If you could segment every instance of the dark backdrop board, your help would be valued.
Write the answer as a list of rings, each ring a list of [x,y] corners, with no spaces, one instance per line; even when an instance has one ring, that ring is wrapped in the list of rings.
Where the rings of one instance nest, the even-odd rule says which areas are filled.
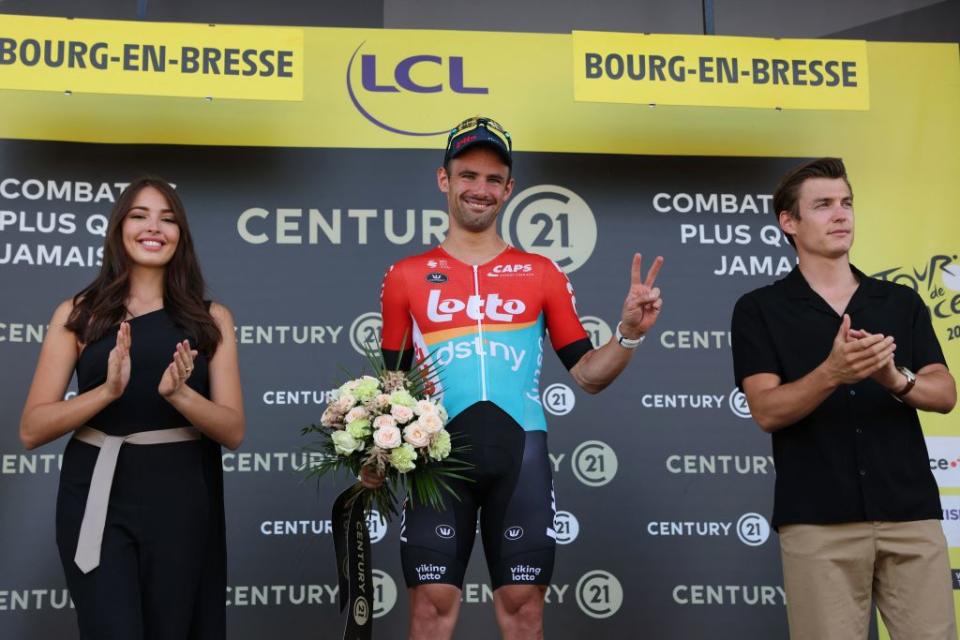
[[[328,516],[333,497],[347,482],[305,485],[298,470],[308,463],[298,429],[318,419],[329,391],[343,379],[342,367],[360,374],[363,360],[351,343],[378,329],[378,289],[386,266],[405,255],[424,251],[443,233],[445,202],[434,183],[440,152],[410,151],[124,146],[8,141],[0,142],[0,433],[0,634],[10,638],[77,637],[53,540],[58,459],[64,440],[24,453],[16,436],[18,417],[52,308],[94,278],[101,230],[121,184],[145,172],[174,181],[184,201],[212,297],[232,309],[237,325],[248,428],[242,448],[224,455],[229,553],[229,638],[334,637],[340,628]],[[517,190],[501,219],[501,230],[513,243],[571,265],[579,312],[592,335],[605,340],[619,316],[633,251],[666,256],[660,279],[666,306],[661,319],[621,379],[599,396],[579,392],[555,356],[547,355],[542,379],[558,503],[561,544],[546,613],[547,637],[786,638],[786,621],[776,536],[768,534],[773,480],[769,441],[751,421],[733,387],[728,329],[732,305],[740,293],[770,281],[794,265],[794,253],[778,234],[770,207],[770,186],[797,159],[669,157],[517,153]],[[397,524],[374,527],[379,638],[405,638],[407,596],[399,566]],[[478,548],[468,571],[458,638],[493,638],[495,626],[485,567]]]

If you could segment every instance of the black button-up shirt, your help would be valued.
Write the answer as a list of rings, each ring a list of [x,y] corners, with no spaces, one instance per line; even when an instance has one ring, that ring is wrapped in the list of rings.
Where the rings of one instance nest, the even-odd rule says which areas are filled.
[[[892,397],[882,386],[869,378],[853,385],[841,385],[807,417],[772,434],[776,478],[773,525],[940,519],[942,515],[937,485],[929,466],[929,458],[916,410]],[[736,383],[742,389],[742,379],[758,373],[774,373],[786,384],[807,375],[827,358],[842,319],[809,285],[797,267],[783,279],[743,295],[735,306],[732,321],[732,346]],[[911,288],[870,278],[853,267],[860,282],[846,309],[855,329],[895,336],[895,364],[916,371],[932,363],[946,363],[923,301]]]

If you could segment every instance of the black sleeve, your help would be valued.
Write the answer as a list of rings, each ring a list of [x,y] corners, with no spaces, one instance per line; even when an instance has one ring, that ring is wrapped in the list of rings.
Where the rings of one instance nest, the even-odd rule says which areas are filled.
[[[563,347],[556,352],[562,362],[568,371],[579,362],[580,359],[588,352],[593,350],[593,346],[589,338],[582,338],[571,343]]]
[[[757,373],[773,373],[783,378],[782,368],[769,330],[761,312],[760,305],[753,294],[746,294],[739,299],[734,308],[731,324],[731,333],[735,383],[742,390],[743,379]]]
[[[914,300],[913,321],[912,325],[913,359],[910,365],[910,370],[917,371],[927,365],[937,363],[946,365],[946,361],[942,350],[933,327],[929,311],[922,299],[917,294],[913,293]]]
[[[401,351],[381,349],[385,365],[388,370],[399,370],[405,372],[411,370],[414,351],[412,348]]]

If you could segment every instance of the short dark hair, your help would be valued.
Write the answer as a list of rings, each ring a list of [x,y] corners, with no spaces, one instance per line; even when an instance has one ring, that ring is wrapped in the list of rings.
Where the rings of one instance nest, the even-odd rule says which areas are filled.
[[[783,176],[774,191],[773,198],[774,209],[778,217],[784,210],[795,219],[800,219],[799,200],[799,189],[806,180],[813,178],[844,179],[852,194],[852,190],[842,158],[825,157],[807,162],[791,170]],[[788,240],[792,246],[796,246],[792,236],[787,235]]]
[[[454,159],[444,158],[444,162],[442,166],[449,177],[450,174],[450,167]],[[512,165],[504,165],[508,167],[507,182],[512,178]]]

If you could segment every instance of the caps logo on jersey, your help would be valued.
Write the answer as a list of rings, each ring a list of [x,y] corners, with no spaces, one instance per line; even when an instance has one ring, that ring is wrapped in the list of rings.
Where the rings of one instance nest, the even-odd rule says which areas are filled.
[[[435,284],[441,284],[447,282],[448,278],[445,274],[438,272],[432,272],[426,275],[426,281]]]
[[[526,276],[533,276],[533,264],[497,264],[487,274],[488,277]]]

